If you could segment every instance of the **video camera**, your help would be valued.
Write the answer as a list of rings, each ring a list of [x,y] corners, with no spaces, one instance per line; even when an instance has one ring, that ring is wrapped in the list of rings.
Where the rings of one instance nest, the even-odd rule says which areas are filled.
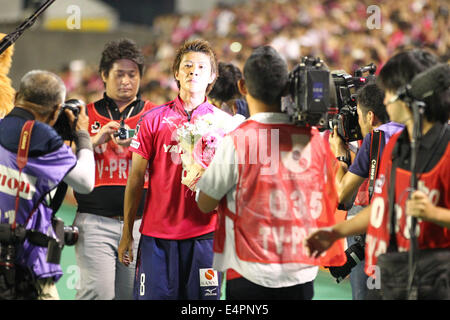
[[[297,66],[293,69],[289,75],[289,95],[282,98],[282,111],[287,113],[296,124],[303,126],[312,125],[310,126],[324,127],[327,123],[327,115],[330,110],[330,100],[332,92],[330,78],[328,69],[320,58],[313,58],[305,56]]]
[[[114,137],[118,137],[121,140],[125,140],[133,137],[135,133],[135,130],[133,129],[127,129],[125,126],[125,121],[123,120],[121,120],[120,126],[118,130],[114,133]]]
[[[283,97],[282,104],[282,111],[287,113],[296,124],[302,126],[315,126],[320,130],[331,129],[337,125],[338,133],[344,141],[349,142],[362,139],[362,135],[358,122],[358,118],[356,110],[356,91],[369,82],[374,81],[375,77],[376,66],[372,63],[355,71],[355,77],[343,72],[330,72],[328,68],[320,58],[304,56],[297,66],[293,69],[289,75],[289,96]],[[368,72],[370,74],[366,77],[362,76]]]
[[[61,109],[57,120],[53,127],[62,138],[64,140],[68,140],[73,141],[75,137],[76,125],[78,120],[78,116],[81,109],[80,108],[81,105],[85,106],[85,104],[82,100],[76,99],[72,99],[65,101]],[[72,125],[71,125],[67,116],[63,110],[69,109],[75,116],[75,120]]]
[[[346,143],[362,139],[362,133],[358,121],[356,97],[357,90],[370,82],[374,82],[375,78],[376,66],[372,63],[368,65],[357,69],[354,77],[344,72],[333,72],[332,74],[334,86],[335,86],[338,110],[337,114],[332,116],[330,114],[328,127],[331,129],[337,125],[337,130],[338,134]],[[362,76],[367,72],[370,72],[367,77]]]

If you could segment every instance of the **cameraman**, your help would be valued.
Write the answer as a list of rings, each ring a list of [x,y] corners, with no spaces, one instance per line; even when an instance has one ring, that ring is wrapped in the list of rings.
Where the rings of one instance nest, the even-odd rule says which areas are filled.
[[[410,83],[415,76],[438,64],[437,57],[423,50],[416,49],[398,53],[387,61],[378,78],[385,92],[385,103],[388,114],[392,120],[405,125],[405,129],[394,135],[386,146],[382,159],[372,202],[352,219],[340,223],[331,228],[318,230],[308,237],[306,243],[312,256],[320,255],[330,247],[337,239],[367,232],[366,241],[366,273],[372,273],[380,255],[385,253],[389,256],[397,251],[387,247],[391,244],[390,230],[395,230],[395,239],[401,251],[408,251],[410,246],[410,216],[420,217],[417,226],[420,230],[418,238],[419,249],[450,249],[450,207],[449,168],[450,150],[449,146],[450,132],[446,123],[449,116],[449,89],[443,92],[436,92],[424,99],[426,106],[422,121],[422,138],[419,144],[417,158],[418,190],[413,192],[408,200],[408,189],[411,180],[410,145],[414,127],[413,114],[409,106],[398,97],[398,90]],[[419,299],[449,299],[448,272],[435,279],[430,277],[423,283],[422,290],[431,289],[424,294],[419,292]],[[396,228],[390,228],[390,214],[394,209],[397,215]],[[395,191],[395,200],[390,202],[388,198],[390,190]],[[392,172],[396,172],[395,184],[391,187]],[[393,169],[394,163],[398,163],[399,168]],[[434,290],[441,284],[441,290]],[[374,289],[371,296],[376,294]]]
[[[0,168],[2,180],[0,187],[0,201],[1,205],[0,218],[1,223],[23,225],[27,230],[33,229],[55,239],[55,232],[52,226],[53,211],[48,201],[53,191],[62,180],[79,193],[88,193],[93,189],[95,167],[91,143],[87,129],[89,120],[81,104],[76,128],[77,157],[51,126],[56,122],[65,98],[66,91],[63,81],[56,75],[48,71],[34,70],[29,72],[21,79],[20,86],[15,98],[15,107],[0,123]],[[55,284],[63,274],[61,268],[58,264],[46,262],[47,248],[31,244],[26,237],[24,244],[16,245],[15,273],[16,287],[29,286],[28,292],[17,292],[16,299],[59,299]],[[20,176],[16,159],[22,128],[27,120],[35,120],[32,130],[27,163]],[[0,277],[1,296],[5,299],[5,279],[8,269],[2,263]],[[15,214],[17,186],[19,178],[25,185],[19,195],[18,210]],[[75,116],[70,110],[64,110],[71,124],[74,122]],[[1,243],[1,258],[5,258],[5,244]],[[28,274],[30,276],[24,284],[20,279]],[[35,288],[33,276],[37,279]],[[31,274],[25,270],[31,270]]]
[[[226,299],[234,300],[249,299],[290,299],[311,300],[314,294],[313,283],[319,268],[310,264],[311,260],[305,260],[300,238],[302,233],[318,219],[317,213],[324,225],[332,219],[337,204],[333,178],[335,160],[323,136],[314,128],[295,126],[287,114],[281,112],[281,98],[286,92],[288,81],[287,64],[271,46],[263,46],[254,50],[244,65],[244,78],[239,81],[239,89],[248,102],[251,117],[223,139],[217,150],[214,158],[197,185],[200,190],[197,201],[200,209],[207,214],[219,205],[218,216],[219,221],[214,240],[214,268],[223,271],[233,271],[243,276],[226,282]],[[266,153],[269,149],[270,159],[253,159],[251,155]]]
[[[76,299],[100,299],[104,300],[119,299],[133,299],[134,263],[128,268],[121,264],[117,258],[118,245],[122,235],[124,194],[131,162],[131,153],[128,149],[133,135],[128,129],[135,129],[140,116],[155,105],[147,101],[141,100],[138,94],[144,66],[144,58],[134,41],[127,39],[121,39],[107,43],[102,53],[99,70],[105,85],[104,98],[86,106],[89,116],[89,130],[94,148],[96,166],[94,191],[86,195],[75,193],[75,197],[78,203],[77,214],[74,224],[80,228],[80,238],[76,245],[76,253],[77,263],[80,268],[80,287],[77,291]],[[141,200],[138,216],[134,222],[134,250],[138,250],[139,230],[144,204]]]
[[[339,161],[340,165],[336,175],[336,181],[339,198],[339,203],[348,203],[357,196],[352,207],[348,212],[347,219],[350,219],[365,206],[369,204],[371,195],[369,193],[369,173],[371,169],[372,160],[375,159],[376,163],[375,173],[377,171],[384,147],[389,140],[391,136],[403,128],[403,125],[393,122],[389,122],[389,117],[383,102],[384,94],[382,90],[374,83],[369,83],[358,90],[356,99],[357,103],[358,124],[364,137],[361,147],[357,153],[353,163],[349,166],[350,158],[349,153],[349,149],[337,133],[337,127],[336,125],[329,139],[331,149]],[[352,288],[352,296],[354,300],[361,300],[365,298],[367,287],[366,285],[367,277],[364,272],[364,264],[362,263],[354,267],[350,274],[350,280]],[[363,257],[364,235],[347,238],[348,248],[357,243],[361,258]],[[344,272],[345,268],[339,268],[330,269],[333,272],[340,270]],[[376,179],[376,173],[372,180]],[[375,139],[380,138],[379,142]]]

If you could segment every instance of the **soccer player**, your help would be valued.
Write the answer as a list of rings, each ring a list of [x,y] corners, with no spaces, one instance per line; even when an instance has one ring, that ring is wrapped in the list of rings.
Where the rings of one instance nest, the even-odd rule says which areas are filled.
[[[206,96],[213,86],[217,75],[217,63],[215,55],[209,43],[203,40],[194,40],[185,43],[178,49],[173,65],[173,72],[179,88],[179,94],[174,100],[153,109],[144,114],[138,124],[139,130],[130,147],[133,153],[131,170],[125,194],[123,235],[119,247],[119,259],[127,264],[126,254],[133,261],[132,248],[133,239],[132,230],[133,223],[142,193],[142,187],[147,169],[150,175],[149,190],[146,196],[146,204],[140,230],[141,236],[137,260],[135,282],[135,299],[218,299],[220,295],[218,273],[212,269],[213,252],[212,247],[216,218],[215,213],[204,214],[197,208],[193,192],[185,185],[181,183],[183,170],[179,154],[181,149],[176,140],[176,128],[173,124],[180,125],[188,123],[195,125],[197,119],[207,114],[221,111],[207,102]]]

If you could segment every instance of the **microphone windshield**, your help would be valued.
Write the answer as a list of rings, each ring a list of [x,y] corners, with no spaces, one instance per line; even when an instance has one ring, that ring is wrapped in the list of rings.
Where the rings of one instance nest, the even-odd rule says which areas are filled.
[[[450,87],[450,65],[444,63],[440,63],[416,75],[411,82],[409,91],[412,97],[419,100],[422,100],[427,97],[430,96],[436,92],[443,91]]]

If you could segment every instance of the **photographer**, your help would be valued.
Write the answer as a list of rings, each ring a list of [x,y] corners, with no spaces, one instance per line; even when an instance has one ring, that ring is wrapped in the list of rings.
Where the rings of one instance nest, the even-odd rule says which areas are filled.
[[[89,130],[92,140],[96,165],[94,191],[86,195],[74,193],[78,203],[77,214],[74,224],[80,228],[80,239],[76,245],[76,255],[77,263],[80,268],[80,286],[77,291],[76,299],[101,299],[105,300],[118,299],[132,299],[134,275],[134,263],[128,268],[121,264],[117,258],[117,249],[122,234],[124,194],[131,163],[131,153],[128,149],[140,116],[155,105],[149,102],[141,100],[138,94],[144,66],[144,57],[134,42],[127,38],[107,43],[102,53],[99,70],[105,85],[104,98],[87,106],[90,121]],[[137,217],[134,222],[135,250],[137,250],[139,230],[144,204],[141,200]]]
[[[234,300],[249,299],[312,299],[314,292],[313,283],[318,271],[317,262],[307,258],[302,247],[302,235],[319,222],[325,225],[333,223],[337,200],[333,182],[335,160],[324,137],[314,128],[293,125],[288,114],[281,112],[281,97],[285,94],[289,79],[286,63],[271,46],[263,46],[254,50],[244,65],[244,79],[239,81],[239,89],[248,102],[251,117],[223,139],[211,163],[197,185],[200,190],[197,201],[200,209],[206,214],[218,206],[218,228],[215,233],[214,254],[214,267],[220,271],[233,271],[243,276],[226,282],[226,299]],[[251,155],[268,153],[270,158],[253,159]],[[331,256],[345,258],[342,252],[332,252]]]
[[[21,79],[20,86],[15,98],[15,107],[0,123],[0,167],[1,173],[0,193],[1,213],[0,220],[4,231],[22,226],[28,231],[35,230],[43,237],[56,238],[56,230],[52,226],[54,213],[51,207],[52,192],[62,180],[79,193],[88,193],[93,189],[95,168],[92,147],[87,130],[89,121],[83,105],[79,106],[80,110],[76,126],[75,138],[77,146],[77,157],[52,127],[60,114],[66,92],[64,84],[58,76],[48,71],[35,70],[29,72]],[[7,284],[8,272],[15,271],[16,296],[12,299],[59,299],[55,284],[63,274],[58,263],[48,263],[47,255],[51,255],[48,248],[34,244],[26,237],[24,243],[14,243],[16,258],[12,262],[16,265],[11,269],[7,268],[8,252],[7,244],[2,242],[0,251],[2,260],[0,267],[0,296],[8,299],[7,293],[10,289]],[[24,158],[28,160],[20,173],[17,157],[19,143],[21,136],[26,137],[21,132],[27,120],[34,120],[28,152]],[[75,117],[71,110],[64,110],[70,124],[74,123]],[[1,239],[5,239],[5,235],[1,235]]]
[[[365,270],[368,275],[372,274],[380,256],[387,258],[410,249],[410,233],[411,216],[419,217],[416,230],[418,246],[421,250],[427,249],[431,252],[440,249],[447,253],[450,248],[450,236],[448,230],[450,222],[449,152],[450,131],[446,123],[449,115],[449,89],[432,91],[430,96],[422,99],[425,104],[425,109],[422,119],[422,138],[418,146],[417,160],[415,168],[418,174],[418,188],[408,197],[411,174],[411,139],[414,127],[413,112],[409,103],[405,103],[401,97],[401,89],[410,84],[414,77],[438,64],[437,58],[426,51],[417,49],[399,53],[387,61],[380,73],[378,80],[385,93],[384,103],[391,120],[405,125],[405,129],[394,135],[386,146],[383,154],[371,204],[350,220],[340,223],[329,229],[321,229],[311,234],[305,242],[312,256],[320,255],[330,247],[337,239],[367,232],[366,239]],[[450,299],[448,284],[449,270],[448,259],[435,261],[447,268],[437,275],[422,278],[419,286],[418,299]],[[383,287],[390,284],[383,283],[383,279],[387,280],[386,276],[378,274],[381,285],[381,298],[389,297],[393,290]],[[397,273],[397,279],[403,279],[397,285],[406,287],[408,271]],[[417,269],[416,272],[434,272],[436,265],[427,269]],[[376,290],[370,290],[367,295],[371,298],[378,298]],[[420,85],[424,86],[438,79],[433,78],[424,80]],[[394,212],[397,218],[389,220]],[[448,65],[446,74],[448,80]],[[418,258],[417,263],[423,262]]]
[[[329,138],[330,145],[331,149],[339,161],[340,165],[336,175],[336,181],[339,198],[340,203],[348,203],[354,198],[356,193],[358,193],[352,207],[348,212],[347,220],[353,218],[356,213],[360,211],[363,207],[368,205],[371,197],[369,189],[369,173],[373,169],[372,185],[375,180],[383,150],[391,136],[403,128],[403,125],[393,122],[388,122],[389,118],[383,103],[384,95],[383,91],[374,83],[369,83],[358,90],[356,99],[357,103],[358,124],[364,137],[362,144],[352,164],[348,166],[350,159],[348,146],[344,142],[337,133],[336,125]],[[359,264],[353,268],[350,274],[350,280],[352,288],[352,296],[354,300],[359,300],[364,299],[367,289],[366,283],[367,279],[363,269],[365,264]],[[364,235],[347,238],[348,248],[355,244],[359,247],[353,247],[363,258]],[[330,269],[333,274],[339,274],[342,270],[344,278],[348,270],[346,266],[345,267]]]

